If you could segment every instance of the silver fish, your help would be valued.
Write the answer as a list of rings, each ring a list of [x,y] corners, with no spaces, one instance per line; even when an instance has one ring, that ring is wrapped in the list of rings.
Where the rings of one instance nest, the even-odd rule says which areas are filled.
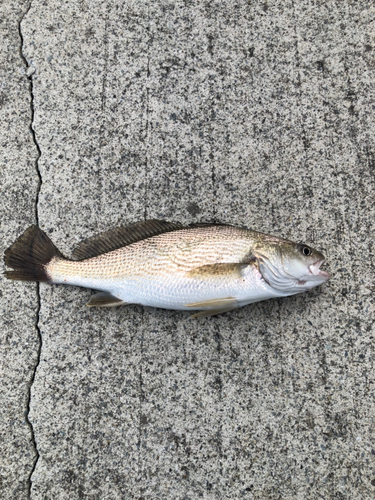
[[[200,310],[193,317],[209,316],[222,313],[254,302],[277,297],[283,297],[307,291],[327,281],[331,276],[320,268],[325,260],[322,254],[308,246],[254,231],[228,225],[212,224],[199,224],[188,226],[156,220],[149,220],[102,233],[80,243],[69,260],[63,256],[44,232],[34,225],[27,229],[5,253],[5,264],[14,270],[4,272],[7,278],[15,280],[37,281],[80,286],[102,291],[91,297],[88,306],[116,306],[124,304],[137,304],[168,309],[185,310]]]

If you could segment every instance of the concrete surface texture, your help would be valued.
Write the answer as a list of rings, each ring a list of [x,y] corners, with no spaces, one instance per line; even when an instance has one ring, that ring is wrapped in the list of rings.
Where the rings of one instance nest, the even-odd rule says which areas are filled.
[[[328,284],[303,295],[260,303],[220,316],[191,321],[185,313],[132,306],[108,310],[90,310],[84,306],[92,292],[80,288],[9,282],[1,277],[0,497],[5,500],[142,499],[369,499],[375,497],[374,362],[374,99],[375,10],[372,1],[178,1],[10,0],[1,4],[1,90],[1,251],[35,221],[67,256],[79,240],[106,229],[151,217],[184,222],[219,221],[240,225],[311,244],[325,253],[333,278]]]

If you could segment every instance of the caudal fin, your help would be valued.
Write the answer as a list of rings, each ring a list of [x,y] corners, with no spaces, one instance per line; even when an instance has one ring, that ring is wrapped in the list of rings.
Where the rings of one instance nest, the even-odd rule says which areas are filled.
[[[40,229],[35,224],[26,230],[5,252],[4,259],[5,265],[14,269],[11,271],[5,271],[5,276],[9,279],[27,281],[41,281],[48,282],[50,279],[46,271],[46,266],[54,256],[64,257],[55,246],[47,235]]]

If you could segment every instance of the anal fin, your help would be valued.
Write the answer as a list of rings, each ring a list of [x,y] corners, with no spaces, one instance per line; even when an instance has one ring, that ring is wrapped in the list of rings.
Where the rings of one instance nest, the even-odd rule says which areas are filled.
[[[123,305],[127,303],[107,292],[101,292],[92,296],[89,301],[86,305],[90,307],[113,307]]]

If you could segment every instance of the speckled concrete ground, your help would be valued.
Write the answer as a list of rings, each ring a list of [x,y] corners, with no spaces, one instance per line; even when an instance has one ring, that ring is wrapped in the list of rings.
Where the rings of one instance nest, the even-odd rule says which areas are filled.
[[[0,498],[5,500],[142,499],[369,499],[375,496],[374,365],[374,173],[375,169],[374,10],[372,1],[306,1],[228,2],[164,1],[34,0],[30,2],[10,0],[1,4],[0,99],[1,129],[1,243],[2,251],[30,224],[37,221],[66,255],[80,239],[117,225],[153,217],[182,222],[222,220],[312,244],[327,255],[332,282],[305,295],[256,304],[218,317],[188,322],[186,313],[129,307],[107,310],[88,310],[85,305],[91,291],[75,288],[9,282],[0,277],[1,322],[0,461]]]

